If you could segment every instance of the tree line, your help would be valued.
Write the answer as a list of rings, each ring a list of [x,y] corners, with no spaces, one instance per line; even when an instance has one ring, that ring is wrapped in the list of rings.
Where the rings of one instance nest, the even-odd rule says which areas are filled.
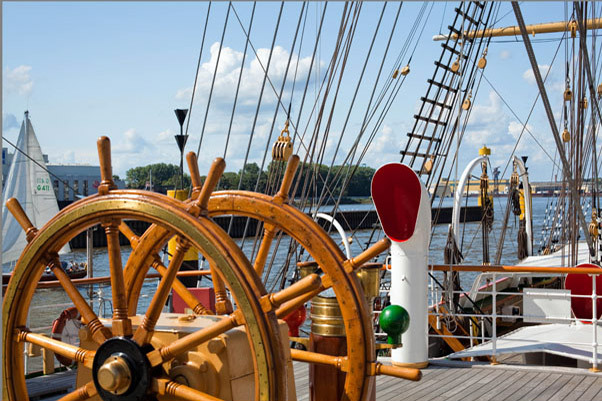
[[[375,169],[365,166],[360,166],[356,168],[347,166],[334,166],[329,175],[327,165],[313,165],[301,163],[299,167],[294,182],[297,182],[295,196],[300,197],[306,191],[312,194],[321,194],[324,187],[324,182],[328,177],[328,188],[332,196],[339,196],[345,180],[346,187],[341,196],[348,197],[365,197],[370,196],[370,186]],[[261,171],[257,163],[248,163],[244,169],[237,172],[226,172],[222,175],[218,189],[222,190],[239,189],[265,193],[277,191],[285,166],[283,162],[271,162],[266,171]],[[130,169],[126,172],[127,188],[138,189],[149,189],[152,180],[153,191],[165,193],[169,189],[181,189],[179,166],[172,164],[157,163]],[[191,184],[190,176],[184,173],[184,188],[189,188]],[[314,169],[318,169],[317,179],[315,179]]]

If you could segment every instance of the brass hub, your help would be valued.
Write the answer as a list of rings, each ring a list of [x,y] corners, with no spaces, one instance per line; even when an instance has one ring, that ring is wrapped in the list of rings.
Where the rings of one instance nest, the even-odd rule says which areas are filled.
[[[122,394],[127,391],[131,384],[131,373],[127,362],[120,356],[111,356],[105,361],[98,371],[97,379],[99,384],[104,390],[109,391],[115,394]]]

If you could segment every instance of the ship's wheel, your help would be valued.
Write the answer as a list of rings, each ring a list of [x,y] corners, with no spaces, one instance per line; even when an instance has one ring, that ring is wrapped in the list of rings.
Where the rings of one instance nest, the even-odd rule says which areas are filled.
[[[62,400],[83,400],[98,396],[105,400],[173,399],[178,400],[216,400],[208,394],[170,379],[162,367],[166,362],[236,326],[244,326],[254,367],[255,400],[281,400],[287,397],[287,369],[283,352],[286,348],[280,339],[274,307],[299,295],[299,286],[274,294],[268,294],[241,250],[214,222],[198,213],[199,207],[193,202],[187,205],[159,194],[133,190],[117,190],[112,182],[109,139],[104,137],[98,141],[102,180],[98,194],[79,201],[64,209],[39,230],[33,226],[16,200],[9,200],[8,206],[27,233],[28,244],[19,260],[7,289],[3,306],[3,399],[17,401],[28,400],[28,394],[24,375],[23,350],[25,343],[36,344],[92,370],[93,380],[65,396]],[[216,273],[227,285],[235,302],[236,310],[227,316],[215,319],[215,323],[160,348],[150,345],[155,326],[186,251],[192,245],[209,260]],[[125,218],[148,221],[167,238],[176,236],[178,243],[176,251],[140,324],[134,330],[129,316],[123,265],[118,237],[120,224]],[[58,251],[74,236],[100,223],[106,232],[111,282],[113,313],[109,326],[101,321],[60,266]],[[71,345],[27,330],[27,319],[30,304],[39,279],[46,266],[51,266],[61,285],[78,310],[97,348],[93,350]],[[131,274],[144,276],[146,267]],[[129,256],[128,264],[133,266],[132,260],[138,254]]]
[[[388,367],[376,362],[373,328],[361,285],[354,271],[389,247],[388,239],[383,239],[355,258],[347,259],[339,248],[323,229],[303,212],[288,204],[288,194],[299,160],[298,156],[291,156],[279,191],[274,197],[247,191],[223,191],[210,194],[207,189],[214,187],[206,182],[217,183],[224,168],[224,160],[216,159],[202,190],[195,155],[191,153],[187,157],[194,189],[191,198],[186,202],[200,204],[201,214],[213,217],[221,215],[237,215],[256,219],[264,224],[264,235],[253,268],[260,278],[273,240],[277,232],[281,231],[293,238],[308,252],[324,272],[324,276],[311,275],[285,290],[299,289],[295,298],[276,309],[277,317],[282,318],[327,288],[332,288],[336,296],[345,325],[347,348],[347,356],[335,357],[307,351],[291,350],[293,359],[335,366],[346,373],[343,400],[364,400],[371,394],[375,374],[388,374],[412,380],[420,379],[420,370]],[[130,313],[134,313],[142,287],[144,268],[153,265],[160,271],[164,268],[151,260],[165,240],[159,227],[151,227],[139,238],[135,238],[137,257],[132,261],[141,261],[146,254],[147,262],[126,267],[126,290],[128,294]],[[197,302],[183,286],[173,287],[192,309],[199,312]],[[220,288],[219,279],[213,282]]]

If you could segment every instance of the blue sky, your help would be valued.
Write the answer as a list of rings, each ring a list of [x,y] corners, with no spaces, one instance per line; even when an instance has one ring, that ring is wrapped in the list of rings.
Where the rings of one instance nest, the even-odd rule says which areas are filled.
[[[95,140],[101,134],[112,138],[114,172],[123,177],[128,168],[158,162],[179,163],[179,152],[173,136],[179,130],[173,108],[188,108],[208,4],[201,2],[88,2],[78,3],[2,2],[3,100],[3,135],[11,141],[16,139],[24,110],[28,109],[43,150],[54,163],[97,163]],[[433,61],[440,55],[440,46],[430,38],[451,23],[453,3],[435,3],[412,61],[411,72],[364,160],[366,164],[375,167],[386,162],[398,161],[419,100],[434,69]],[[199,159],[202,175],[214,157],[223,155],[238,70],[245,42],[241,27],[231,11],[223,46],[221,60]],[[461,165],[477,155],[477,149],[484,144],[493,148],[492,164],[505,166],[521,126],[484,79],[477,95],[461,153]],[[502,94],[521,119],[525,119],[537,92],[523,44],[504,40],[490,44],[485,75]],[[249,49],[227,157],[228,171],[240,169],[244,158],[261,84],[261,68]],[[213,3],[204,48],[197,95],[193,108],[186,151],[196,150],[205,117],[206,104],[228,3]],[[374,81],[398,4],[389,3],[383,19],[383,30],[378,38],[359,91],[358,99],[343,140],[339,163],[349,148],[359,127]],[[383,3],[368,3],[363,6],[346,73],[347,83],[358,79]],[[286,2],[273,58],[273,83],[279,89],[302,4]],[[281,3],[258,3],[250,42],[266,60]],[[276,105],[274,93],[267,85],[248,160],[261,163]],[[307,71],[322,3],[309,3],[303,48],[296,47],[294,61],[299,54],[298,77]],[[389,68],[402,48],[422,3],[403,4],[398,28],[385,64]],[[527,24],[563,20],[564,3],[535,2],[521,5]],[[551,171],[549,159],[532,139],[528,138],[519,143],[519,154],[529,154],[532,179],[549,180]],[[322,72],[329,61],[343,3],[329,3],[325,29],[319,53]],[[529,124],[530,130],[553,158],[556,149],[542,108],[539,104]],[[564,70],[564,49],[550,74],[550,98],[556,114],[560,112]],[[534,46],[540,64],[546,71],[559,41],[541,42],[536,39]],[[327,154],[331,155],[346,115],[342,106],[333,119]],[[510,12],[497,26],[516,25],[510,3],[503,3],[497,17]],[[252,4],[235,2],[234,6],[244,25],[248,25]],[[355,85],[344,84],[339,94],[340,104],[350,103]],[[293,95],[293,116],[297,112],[304,79],[298,78]],[[278,135],[286,118],[279,112],[271,135]],[[285,103],[290,99],[293,80],[289,77],[285,90]],[[317,80],[313,76],[307,98],[313,99]]]

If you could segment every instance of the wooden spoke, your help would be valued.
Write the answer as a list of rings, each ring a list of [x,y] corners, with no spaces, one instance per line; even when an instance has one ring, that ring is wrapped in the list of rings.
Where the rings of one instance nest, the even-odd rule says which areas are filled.
[[[131,321],[128,316],[127,309],[127,304],[124,279],[119,241],[119,226],[121,222],[118,220],[108,220],[102,224],[107,237],[107,247],[111,280],[113,308],[113,318],[112,322],[113,334],[117,336],[130,336],[132,333]]]
[[[292,185],[294,177],[300,161],[299,156],[295,155],[291,155],[289,158],[280,188],[278,192],[273,199],[277,204],[282,204],[288,201],[288,194]]]
[[[200,185],[200,175],[198,171],[198,164],[196,154],[190,151],[187,156],[187,160],[191,174],[191,179],[193,186],[193,197],[198,194],[189,211],[198,217],[201,214],[206,215],[209,198],[217,185],[225,169],[225,161],[221,158],[217,158],[213,161],[206,179],[201,188]],[[215,293],[216,300],[215,304],[216,312],[221,315],[232,313],[233,309],[232,305],[227,296],[226,289],[223,281],[216,271],[215,266],[210,265],[211,275]]]
[[[419,369],[385,365],[381,363],[378,362],[370,364],[368,374],[373,376],[376,375],[386,375],[395,377],[414,381],[418,381],[422,379],[422,374]]]
[[[101,196],[105,194],[109,191],[117,188],[113,180],[112,175],[111,152],[110,143],[110,139],[105,136],[101,136],[97,141],[97,147],[99,155],[99,160],[101,176],[101,182],[98,188],[98,192]]]
[[[6,203],[6,207],[11,213],[24,230],[26,233],[26,239],[29,243],[35,237],[38,231],[36,227],[34,227],[29,218],[26,214],[19,202],[16,198],[10,198]]]
[[[139,238],[131,229],[126,223],[122,221],[119,226],[119,230],[130,242],[132,249],[136,248],[139,242]]]
[[[292,285],[280,291],[262,297],[261,301],[260,301],[265,312],[269,312],[279,307],[286,302],[294,299],[307,293],[312,293],[322,287],[322,282],[320,278],[317,274],[310,274]]]
[[[202,186],[202,182],[198,167],[198,160],[196,154],[193,152],[189,152],[186,156],[186,158],[189,169],[191,179],[192,189],[192,193],[191,198],[196,200],[201,190]]]
[[[208,327],[202,329],[177,340],[170,344],[148,353],[147,355],[152,367],[157,366],[172,359],[176,356],[184,352],[188,351],[209,340],[233,328],[243,324],[244,320],[243,316],[240,310],[236,310],[233,314]]]
[[[346,260],[344,263],[344,268],[347,273],[350,273],[356,270],[372,259],[390,248],[391,241],[387,238],[383,238],[358,255],[354,258]]]
[[[63,288],[81,315],[83,323],[87,325],[95,342],[101,344],[108,339],[112,337],[111,331],[102,324],[94,311],[74,285],[71,280],[62,268],[58,255],[56,254],[51,257],[48,265],[57,278]]]
[[[208,309],[201,303],[198,300],[187,288],[179,279],[175,278],[172,285],[172,288],[193,311],[196,315],[213,315],[212,311]],[[155,255],[155,260],[152,265],[162,276],[166,275],[168,270],[159,259],[158,255]]]
[[[215,188],[225,169],[226,164],[223,158],[216,158],[213,162],[211,166],[206,179],[203,185],[199,195],[195,203],[199,207],[201,211],[206,211],[208,206],[209,198]]]
[[[347,372],[349,367],[348,364],[348,358],[345,356],[334,356],[307,351],[304,351],[295,349],[291,349],[291,356],[293,360],[298,361],[326,365],[333,366],[342,371]]]
[[[221,315],[230,314],[233,312],[233,307],[231,302],[227,295],[226,288],[223,281],[219,275],[218,276],[217,270],[213,264],[210,264],[211,278],[213,283],[215,295],[215,306],[217,314]]]
[[[137,329],[133,338],[139,345],[143,346],[148,344],[153,334],[156,323],[161,313],[167,299],[173,283],[179,270],[187,251],[190,247],[189,241],[177,236],[176,243],[176,249],[167,270],[159,284],[158,288],[152,299],[145,315],[140,325]]]
[[[151,388],[157,395],[159,400],[201,401],[222,401],[221,399],[212,396],[208,394],[194,389],[186,385],[180,384],[168,379],[160,378],[153,378],[152,381]]]
[[[295,349],[291,349],[291,356],[293,360],[298,361],[333,366],[342,371],[347,372],[349,368],[349,362],[347,357],[340,357],[317,353],[308,351],[304,351]],[[368,364],[366,374],[370,376],[381,375],[387,375],[399,378],[415,381],[420,381],[422,374],[419,369],[384,365],[378,362],[372,362]]]
[[[47,337],[43,335],[21,330],[18,334],[17,341],[22,342],[29,342],[50,350],[54,352],[54,353],[84,364],[84,366],[91,369],[95,353],[95,351],[88,350]]]
[[[78,388],[74,391],[59,399],[58,401],[83,401],[91,398],[97,395],[97,391],[93,381],[91,381],[86,384]]]
[[[264,227],[264,234],[256,257],[254,263],[254,269],[257,273],[260,278],[263,272],[272,243],[275,236],[278,230],[275,226],[265,222]]]
[[[196,315],[210,315],[214,313],[202,305],[194,295],[190,293],[185,285],[176,277],[173,281],[172,288],[193,311]],[[119,229],[122,234],[128,238],[133,249],[136,249],[139,243],[139,237],[123,222],[121,222]],[[164,266],[159,256],[156,254],[152,256],[154,259],[152,265],[162,277],[167,274],[167,267]]]

